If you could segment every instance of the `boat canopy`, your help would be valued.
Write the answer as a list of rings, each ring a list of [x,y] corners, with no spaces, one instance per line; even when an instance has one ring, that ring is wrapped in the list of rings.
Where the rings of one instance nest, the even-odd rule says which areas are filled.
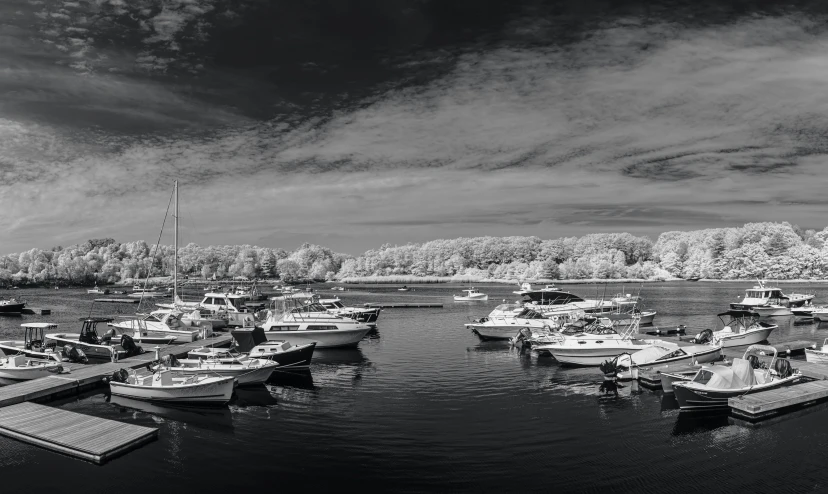
[[[83,317],[78,319],[80,320],[78,321],[85,322],[91,322],[96,324],[99,323],[108,323],[113,321],[114,319],[113,318],[103,317]]]
[[[698,372],[692,381],[711,388],[720,389],[741,389],[750,386],[751,384],[746,383],[740,374],[736,372],[736,368],[741,368],[741,364],[736,363],[740,360],[747,364],[747,368],[752,371],[748,362],[742,359],[737,358],[733,360],[733,366],[729,367],[721,366],[715,366],[705,367]]]
[[[667,342],[660,342],[660,343],[638,351],[632,354],[631,358],[633,362],[638,365],[642,365],[662,359],[666,357],[679,356],[674,354],[681,351],[680,346]]]
[[[34,323],[25,323],[21,324],[21,327],[25,328],[40,329],[44,329],[55,328],[59,326],[55,323],[38,322]]]

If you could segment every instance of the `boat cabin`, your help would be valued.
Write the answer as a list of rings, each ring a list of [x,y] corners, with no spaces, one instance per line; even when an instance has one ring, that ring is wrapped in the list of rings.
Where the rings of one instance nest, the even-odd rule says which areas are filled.
[[[346,308],[339,298],[333,299],[320,299],[319,302],[321,305],[327,309],[342,309]]]
[[[212,311],[243,312],[247,310],[246,303],[252,298],[248,295],[228,293],[223,293],[211,292],[205,294],[204,298],[201,302],[201,306]]]

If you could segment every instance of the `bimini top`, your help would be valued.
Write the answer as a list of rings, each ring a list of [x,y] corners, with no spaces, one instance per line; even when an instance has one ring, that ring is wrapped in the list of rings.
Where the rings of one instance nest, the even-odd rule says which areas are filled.
[[[25,323],[21,324],[21,327],[28,328],[44,328],[42,329],[50,328],[54,328],[59,326],[55,323],[35,322],[37,323]]]

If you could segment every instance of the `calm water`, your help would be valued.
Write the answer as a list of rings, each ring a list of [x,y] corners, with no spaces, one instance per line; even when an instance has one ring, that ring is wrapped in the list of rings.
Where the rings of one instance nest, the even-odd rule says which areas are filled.
[[[40,488],[64,488],[94,479],[95,488],[120,492],[145,492],[149,488],[219,491],[242,488],[300,488],[304,490],[513,491],[620,492],[638,490],[665,492],[773,491],[819,491],[828,488],[823,471],[823,454],[828,443],[827,413],[822,407],[753,428],[726,417],[680,418],[674,400],[630,383],[616,396],[606,395],[599,389],[603,379],[595,369],[560,368],[552,359],[541,359],[510,349],[506,343],[481,343],[462,326],[468,316],[481,317],[503,299],[514,300],[513,287],[487,286],[490,302],[459,304],[449,298],[460,286],[435,285],[402,294],[390,287],[368,287],[338,294],[348,302],[429,300],[444,302],[444,309],[388,309],[381,314],[379,333],[363,341],[358,349],[317,351],[309,374],[275,376],[267,386],[241,391],[228,408],[206,411],[178,410],[142,405],[137,409],[110,402],[103,390],[53,403],[64,408],[121,421],[160,428],[160,440],[100,467],[0,437],[0,467],[8,488],[29,486],[35,478]],[[659,311],[658,325],[711,326],[717,313],[743,293],[744,284],[669,283],[645,285],[641,293],[648,307]],[[22,321],[47,320],[65,324],[62,329],[75,328],[77,318],[89,312],[90,295],[77,291],[25,290],[18,293],[34,306],[53,308],[53,316],[0,317],[0,334],[17,334]],[[771,341],[828,338],[828,325],[800,324],[784,317]],[[571,285],[571,290],[589,298],[596,293],[595,285]],[[817,301],[828,299],[828,288],[817,286]],[[139,480],[154,482],[149,486],[132,483]]]

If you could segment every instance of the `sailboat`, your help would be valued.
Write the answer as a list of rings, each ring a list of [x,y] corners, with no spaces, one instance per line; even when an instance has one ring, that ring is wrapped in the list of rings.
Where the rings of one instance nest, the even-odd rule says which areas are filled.
[[[143,335],[158,335],[175,336],[177,343],[191,342],[212,335],[212,327],[194,327],[186,321],[178,311],[156,311],[146,317],[124,321],[111,325],[118,328],[139,332]],[[173,285],[173,300],[179,300],[178,293],[178,264],[179,206],[178,181],[174,181],[174,262]]]

